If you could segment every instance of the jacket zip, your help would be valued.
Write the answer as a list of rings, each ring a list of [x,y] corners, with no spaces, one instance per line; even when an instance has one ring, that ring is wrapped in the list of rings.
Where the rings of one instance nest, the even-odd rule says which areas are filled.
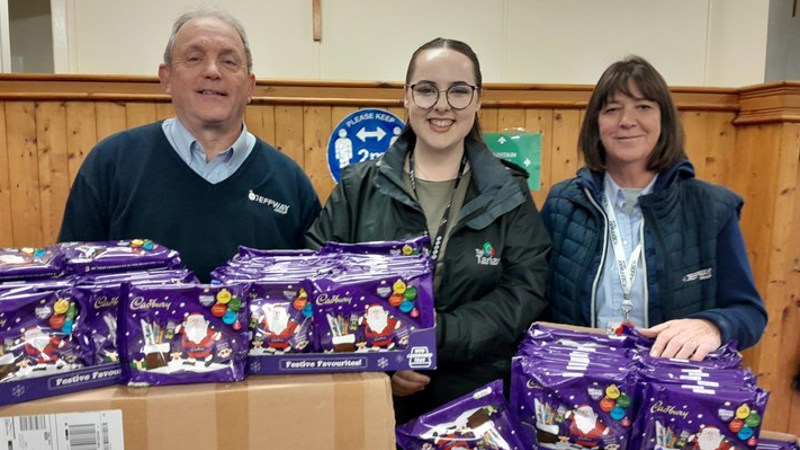
[[[587,197],[595,208],[600,212],[604,220],[604,234],[603,236],[604,248],[600,263],[592,285],[591,300],[591,327],[596,329],[596,298],[597,286],[603,269],[608,247],[608,220],[605,213],[596,202],[587,188],[584,188],[584,192]],[[648,312],[649,306],[649,294],[647,278],[647,273],[646,252],[642,258],[643,292],[643,306],[644,328],[649,328],[649,316]],[[640,236],[640,242],[643,248],[643,253],[645,248],[644,227],[641,227]],[[645,221],[644,214],[641,219]]]

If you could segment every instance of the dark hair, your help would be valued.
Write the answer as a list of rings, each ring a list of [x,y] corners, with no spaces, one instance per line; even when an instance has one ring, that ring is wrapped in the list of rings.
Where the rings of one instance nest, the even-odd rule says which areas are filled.
[[[622,93],[631,96],[629,83],[634,82],[645,99],[655,102],[659,105],[661,116],[661,133],[647,163],[647,170],[657,171],[671,166],[681,159],[688,159],[684,147],[683,129],[668,87],[665,81],[655,68],[644,59],[637,56],[631,56],[610,66],[604,72],[597,83],[589,101],[579,137],[578,146],[583,153],[585,164],[591,169],[597,171],[605,171],[606,151],[600,139],[598,119],[601,111],[615,94]]]
[[[413,74],[416,68],[416,61],[419,54],[426,50],[443,48],[453,50],[464,55],[472,62],[477,90],[477,95],[480,96],[482,89],[482,78],[479,60],[477,56],[470,46],[464,42],[453,39],[439,37],[424,44],[415,50],[411,57],[407,70],[405,81],[407,86],[410,82]],[[476,113],[475,122],[465,138],[465,140],[469,140],[484,143],[481,127]],[[416,141],[416,135],[410,125],[406,124],[401,135],[409,138],[412,144]]]
[[[172,52],[177,34],[181,27],[191,20],[198,18],[215,18],[232,27],[237,33],[241,39],[244,49],[248,73],[252,72],[252,54],[247,36],[243,26],[239,21],[229,14],[220,10],[208,8],[201,8],[186,13],[182,15],[174,22],[173,27],[164,52],[164,62],[168,67],[172,67]]]

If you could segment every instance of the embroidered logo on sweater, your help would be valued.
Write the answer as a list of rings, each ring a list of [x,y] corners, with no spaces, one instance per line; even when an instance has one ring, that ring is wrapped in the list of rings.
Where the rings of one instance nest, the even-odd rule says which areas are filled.
[[[479,249],[475,249],[476,253],[476,261],[478,265],[491,266],[497,266],[500,261],[500,257],[495,257],[496,251],[490,242],[485,242],[482,248]]]
[[[707,268],[695,272],[684,275],[681,281],[685,283],[694,281],[712,279],[712,268]]]
[[[248,195],[248,199],[253,202],[267,205],[273,208],[276,213],[284,215],[287,214],[290,207],[290,205],[281,203],[277,201],[257,194],[250,190]]]

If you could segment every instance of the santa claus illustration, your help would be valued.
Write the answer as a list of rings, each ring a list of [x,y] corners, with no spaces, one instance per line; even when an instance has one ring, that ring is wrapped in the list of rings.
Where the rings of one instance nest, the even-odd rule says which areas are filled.
[[[693,450],[727,450],[732,447],[729,443],[725,442],[725,438],[717,427],[713,426],[707,426],[698,432],[694,440]]]
[[[184,321],[176,327],[176,332],[182,335],[180,343],[182,349],[187,358],[184,364],[191,365],[195,365],[198,360],[204,360],[206,367],[210,366],[213,358],[212,352],[216,341],[220,339],[221,334],[209,325],[209,321],[200,313],[192,313],[187,316]]]
[[[395,345],[395,332],[401,327],[401,322],[393,318],[385,308],[379,304],[373,304],[368,306],[365,315],[359,319],[359,324],[364,326],[364,332],[368,346],[381,349],[392,349]]]
[[[280,354],[291,350],[291,340],[297,327],[297,322],[291,318],[287,309],[286,305],[276,304],[267,304],[262,307],[265,314],[261,320],[259,330],[263,336],[263,342],[268,352]]]
[[[591,448],[596,447],[600,444],[602,437],[609,435],[609,430],[600,420],[590,405],[586,404],[582,404],[573,411],[567,413],[566,417],[570,418],[571,422],[569,428],[570,437],[574,440],[575,443],[583,447]]]
[[[38,365],[42,364],[55,363],[59,366],[63,364],[57,351],[65,346],[65,342],[58,336],[50,336],[45,334],[40,327],[36,326],[23,330],[24,351]]]

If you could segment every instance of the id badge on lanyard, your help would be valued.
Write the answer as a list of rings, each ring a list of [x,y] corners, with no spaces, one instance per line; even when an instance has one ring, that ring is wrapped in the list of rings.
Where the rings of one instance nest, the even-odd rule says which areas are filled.
[[[607,195],[603,194],[603,204],[609,223],[609,231],[618,274],[623,294],[620,310],[623,319],[621,326],[614,331],[621,335],[623,327],[633,328],[634,326],[630,319],[630,315],[633,308],[633,303],[631,293],[638,269],[638,264],[642,251],[642,240],[634,247],[627,259],[614,209]],[[639,231],[641,236],[644,225],[644,219],[642,218]]]

